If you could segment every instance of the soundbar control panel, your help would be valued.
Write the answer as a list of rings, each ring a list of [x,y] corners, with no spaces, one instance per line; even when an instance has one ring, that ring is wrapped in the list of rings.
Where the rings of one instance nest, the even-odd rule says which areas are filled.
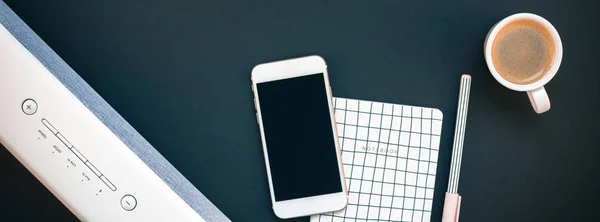
[[[200,216],[106,126],[9,32],[0,24],[0,84],[0,141],[36,178],[82,221],[205,221]]]
[[[71,153],[77,157],[79,164],[74,163],[71,158],[67,158],[67,161],[72,165],[67,165],[67,169],[70,166],[77,167],[77,165],[81,165],[85,166],[100,180],[112,191],[116,191],[117,189],[115,185],[109,180],[106,175],[102,174],[100,170],[99,170],[74,146],[69,142],[67,138],[58,131],[48,120],[44,118],[41,122],[50,132],[54,136],[69,150],[71,151]],[[90,177],[85,172],[81,172],[83,177],[82,182],[85,180],[90,182]],[[41,134],[42,138],[48,139],[42,132]],[[102,192],[101,188],[98,192]],[[52,147],[57,146],[56,144]]]

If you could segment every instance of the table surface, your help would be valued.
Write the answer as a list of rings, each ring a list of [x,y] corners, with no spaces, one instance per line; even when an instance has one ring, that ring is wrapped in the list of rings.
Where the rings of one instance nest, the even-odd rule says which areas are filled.
[[[447,184],[460,74],[469,73],[473,78],[459,193],[463,196],[461,221],[598,221],[599,153],[600,76],[598,70],[600,2],[579,0],[431,1],[393,0],[363,1],[274,1],[269,3],[253,1],[143,0],[56,0],[6,0],[7,4],[100,94],[217,206],[234,221],[277,221],[272,212],[263,158],[250,90],[250,72],[254,65],[269,61],[314,54],[322,55],[328,63],[334,96],[440,108],[445,116],[432,221],[440,221],[443,197]],[[553,108],[547,113],[540,115],[534,113],[525,94],[508,90],[495,81],[486,67],[482,51],[485,35],[494,23],[516,12],[532,12],[545,17],[555,25],[563,40],[564,56],[559,74],[546,86]],[[4,149],[0,149],[0,172],[4,178],[0,184],[2,216],[25,221],[49,220],[67,221],[76,219]]]

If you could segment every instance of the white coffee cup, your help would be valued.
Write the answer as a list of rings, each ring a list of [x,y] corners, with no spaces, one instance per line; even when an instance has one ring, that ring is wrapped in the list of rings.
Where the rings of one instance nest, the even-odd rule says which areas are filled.
[[[561,39],[557,31],[553,25],[545,19],[537,15],[529,13],[518,13],[505,18],[493,26],[487,36],[484,45],[484,52],[487,65],[491,73],[495,78],[499,82],[507,88],[517,91],[526,91],[530,101],[535,111],[539,114],[546,112],[550,109],[550,103],[548,95],[543,87],[553,78],[557,72],[561,63],[563,51]],[[492,46],[499,32],[507,25],[517,20],[528,20],[533,21],[541,25],[550,33],[555,47],[553,60],[549,69],[540,79],[532,83],[521,85],[510,82],[500,75],[492,61]]]

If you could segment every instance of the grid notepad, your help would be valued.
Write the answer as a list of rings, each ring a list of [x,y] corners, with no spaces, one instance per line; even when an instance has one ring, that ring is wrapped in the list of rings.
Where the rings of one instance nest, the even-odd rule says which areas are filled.
[[[349,198],[348,206],[342,211],[311,216],[311,222],[357,221],[430,221],[441,131],[443,117],[441,111],[436,109],[376,102],[339,98],[334,98],[335,113]]]

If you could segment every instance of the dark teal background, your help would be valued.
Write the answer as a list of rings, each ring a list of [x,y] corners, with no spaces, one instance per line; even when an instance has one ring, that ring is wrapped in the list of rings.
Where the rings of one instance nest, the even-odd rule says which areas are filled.
[[[463,196],[460,221],[599,221],[600,149],[600,116],[600,80],[598,55],[600,51],[600,2],[595,0],[549,0],[543,1],[521,0],[490,1],[478,0],[449,1],[382,0],[366,1],[279,1],[119,0],[18,0],[11,0],[6,3],[97,91],[219,208],[234,221],[272,221],[277,219],[272,212],[263,158],[250,90],[250,71],[254,65],[269,61],[314,54],[322,55],[327,60],[334,96],[440,108],[445,117],[436,185],[433,221],[439,221],[447,182],[460,74],[469,73],[473,78],[459,193]],[[551,111],[540,116],[534,113],[525,94],[511,91],[498,84],[489,73],[483,58],[483,41],[490,27],[502,18],[517,12],[531,12],[543,16],[555,25],[563,40],[564,56],[561,68],[556,76],[546,87],[552,103]],[[4,149],[0,149],[0,196],[0,210],[5,221],[67,221],[76,219]]]

